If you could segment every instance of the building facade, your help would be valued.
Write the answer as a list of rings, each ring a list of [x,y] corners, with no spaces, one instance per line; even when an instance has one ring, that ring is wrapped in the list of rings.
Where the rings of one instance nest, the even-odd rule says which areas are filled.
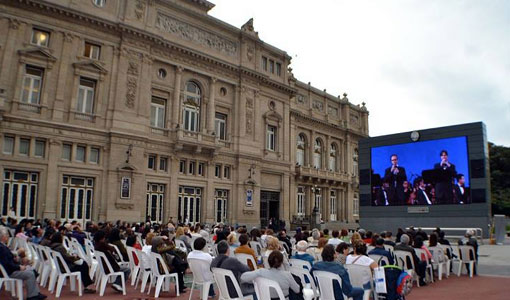
[[[344,96],[335,97],[295,79],[289,66],[290,58],[285,52],[260,40],[251,20],[238,29],[212,17],[207,12],[215,5],[203,0],[29,0],[19,1],[1,0],[0,5],[0,170],[2,177],[0,214],[34,218],[54,218],[64,220],[111,220],[142,221],[148,217],[157,222],[176,221],[263,225],[271,218],[305,224],[315,206],[325,222],[354,223],[357,218],[358,185],[357,168],[357,141],[368,134],[368,112],[364,105],[354,105]]]

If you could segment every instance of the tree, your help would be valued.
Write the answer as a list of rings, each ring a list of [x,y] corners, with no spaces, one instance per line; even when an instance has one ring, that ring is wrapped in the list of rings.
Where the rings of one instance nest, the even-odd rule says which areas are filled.
[[[508,216],[510,215],[510,147],[499,146],[489,142],[490,169],[491,181],[492,214],[504,214]]]

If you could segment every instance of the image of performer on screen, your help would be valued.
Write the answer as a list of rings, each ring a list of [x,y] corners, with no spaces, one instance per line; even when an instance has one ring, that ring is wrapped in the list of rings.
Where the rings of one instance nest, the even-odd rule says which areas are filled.
[[[426,190],[426,186],[423,178],[421,177],[417,177],[414,182],[416,197],[413,204],[420,205],[432,205],[431,197],[427,194]]]
[[[448,152],[445,150],[440,150],[440,156],[441,160],[440,163],[435,163],[434,168],[435,186],[436,200],[438,204],[453,204],[454,199],[453,190],[453,185],[454,179],[457,174],[455,167],[448,159]]]
[[[463,174],[460,173],[456,175],[457,182],[454,186],[454,203],[459,204],[463,204],[467,203],[467,194],[464,184],[465,186],[465,178]]]
[[[404,167],[398,165],[398,157],[395,153],[390,156],[391,166],[385,169],[384,180],[389,182],[389,186],[391,197],[394,201],[389,205],[404,205],[406,202],[404,191],[404,187],[403,185],[406,180],[407,182],[407,177],[406,172]]]
[[[381,187],[378,192],[376,201],[376,205],[379,206],[385,206],[394,205],[393,202],[394,201],[393,196],[391,192],[391,188],[388,180],[385,179]]]

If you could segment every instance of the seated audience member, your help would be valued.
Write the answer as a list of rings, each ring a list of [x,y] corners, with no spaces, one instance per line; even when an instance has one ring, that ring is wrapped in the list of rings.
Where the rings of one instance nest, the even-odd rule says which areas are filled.
[[[331,237],[328,241],[328,244],[333,245],[335,247],[339,244],[344,242],[343,240],[339,239],[339,231],[337,230],[333,230],[332,235],[332,239]]]
[[[370,245],[372,241],[372,237],[373,235],[372,231],[367,231],[364,237],[363,238],[363,242],[368,245]]]
[[[292,245],[285,229],[282,229],[278,234],[278,240],[282,242],[283,242],[285,248],[288,254],[291,254]]]
[[[300,294],[300,287],[291,274],[291,273],[282,269],[282,265],[284,261],[284,257],[282,253],[278,251],[272,251],[268,258],[268,261],[270,268],[265,270],[265,268],[243,273],[241,276],[241,281],[244,282],[250,283],[258,277],[266,278],[277,282],[282,290],[285,297],[289,296],[291,290],[296,294]],[[275,291],[271,288],[270,294],[272,299],[275,298],[279,298]]]
[[[385,250],[384,245],[384,239],[380,238],[376,240],[375,248],[371,250],[368,254],[371,255],[379,255],[387,257],[390,265],[392,265],[395,263],[394,262],[393,258],[389,251]]]
[[[248,236],[245,234],[241,234],[239,237],[240,246],[235,249],[234,253],[236,254],[240,253],[241,254],[247,254],[252,256],[255,262],[257,262],[257,258],[256,255],[255,250],[249,247],[247,243],[248,243]],[[257,267],[252,265],[251,261],[248,261],[248,265],[251,270],[255,270],[256,268]]]
[[[405,233],[403,229],[402,228],[398,228],[397,233],[395,240],[396,242],[400,242],[401,236]]]
[[[432,258],[432,254],[431,253],[425,245],[424,246],[423,240],[421,236],[417,235],[414,240],[413,246],[414,247],[412,248],[425,250],[426,256],[427,257],[418,257],[422,260],[429,260],[429,262]]]
[[[377,263],[372,259],[366,255],[367,247],[363,241],[357,240],[352,245],[354,253],[347,256],[345,265],[350,265],[350,264],[370,267],[372,270],[378,267]],[[365,289],[369,289],[371,285],[370,281],[372,277],[363,278],[363,286]]]
[[[78,225],[75,225],[71,234],[71,238],[72,237],[76,238],[80,245],[84,246],[84,241],[86,237],[86,235],[81,229],[80,225],[76,224]]]
[[[85,293],[95,293],[96,291],[87,287],[94,283],[93,282],[89,275],[89,267],[86,262],[81,259],[75,255],[70,255],[65,248],[63,244],[63,236],[59,233],[57,233],[52,236],[52,242],[50,248],[55,251],[60,253],[64,259],[68,267],[71,272],[80,272],[81,276],[81,280],[83,284]],[[61,270],[63,270],[64,266],[60,266]]]
[[[115,249],[106,243],[106,235],[104,231],[100,229],[94,236],[94,246],[96,251],[103,252],[111,265],[114,272],[118,272],[120,271],[124,273],[125,281],[129,277],[130,271],[129,267],[120,267],[117,262],[114,256]],[[117,276],[115,281],[112,285],[112,288],[118,292],[122,292],[122,286],[121,277]],[[105,266],[105,272],[109,272]]]
[[[298,259],[306,261],[308,261],[312,267],[313,265],[315,260],[313,256],[306,252],[307,248],[308,248],[308,244],[306,241],[302,240],[297,243],[296,246],[297,253],[293,256],[291,257],[294,259]]]
[[[237,236],[235,232],[231,232],[228,236],[227,238],[227,242],[232,249],[233,250],[239,246],[239,243],[237,241]]]
[[[475,231],[471,230],[467,230],[463,239],[459,240],[458,245],[468,245],[473,247],[474,251],[475,257],[469,257],[470,260],[474,260],[478,261],[478,244],[476,238],[473,237]],[[474,275],[478,274],[476,268],[477,264],[475,262],[474,267]],[[466,264],[467,269],[468,268],[468,264]]]
[[[186,288],[184,284],[184,274],[187,268],[188,268],[188,264],[182,259],[182,254],[179,249],[176,248],[174,244],[164,237],[158,236],[154,236],[152,239],[152,243],[151,252],[158,253],[162,256],[168,268],[170,273],[177,273],[179,284],[180,293],[186,292]]]
[[[363,241],[362,240],[362,237],[360,233],[358,232],[354,232],[352,236],[351,237],[351,244],[355,243],[354,242],[354,241],[359,240]]]
[[[413,247],[409,246],[410,238],[407,234],[402,234],[400,241],[400,243],[395,246],[394,249],[396,251],[404,251],[409,252],[412,256],[413,260],[416,270],[415,270],[418,276],[420,281],[420,285],[426,285],[425,280],[424,282],[426,266],[426,262],[419,259],[416,254]],[[406,265],[410,266],[410,262],[406,262]]]
[[[423,228],[418,228],[418,231],[416,233],[417,236],[421,236],[422,237],[422,241],[424,241],[428,240],[428,236],[426,232],[421,229]]]
[[[311,237],[308,238],[309,246],[310,247],[317,247],[320,238],[320,234],[319,230],[315,228],[315,229],[312,230]]]
[[[273,251],[277,251],[283,253],[281,254],[285,254],[284,250],[283,250],[278,241],[275,237],[269,235],[266,239],[267,243],[266,250],[263,254],[263,259],[268,259],[269,256]],[[285,270],[289,270],[290,266],[287,259],[284,256],[284,261],[282,265]]]
[[[212,273],[210,269],[210,265],[212,262],[212,257],[209,253],[205,252],[206,248],[206,240],[203,238],[197,238],[194,242],[194,250],[189,253],[187,257],[189,262],[190,259],[196,259],[208,262],[209,266],[201,270],[202,275],[206,281],[214,281],[213,278]],[[215,293],[212,285],[209,291],[209,297],[214,297]]]
[[[38,244],[42,241],[44,232],[43,231],[40,227],[41,226],[37,226],[32,229],[32,240],[31,238],[32,243],[37,244]]]
[[[396,244],[397,243],[393,242],[392,237],[392,233],[391,231],[387,231],[385,232],[384,243],[385,245],[389,245],[394,247]]]
[[[322,252],[322,261],[316,262],[312,269],[312,273],[316,271],[325,271],[333,273],[339,275],[342,281],[341,286],[335,281],[334,286],[335,299],[344,299],[343,293],[346,297],[351,297],[355,300],[362,300],[364,292],[362,288],[354,287],[351,285],[348,273],[344,267],[336,262],[335,261],[335,250],[333,246],[328,244],[324,248]]]
[[[296,243],[300,241],[300,240],[304,240],[305,238],[303,232],[302,234],[302,230],[301,227],[297,227],[296,230],[296,234],[294,236],[295,241],[296,239]]]
[[[349,254],[349,245],[346,243],[342,243],[338,245],[337,244],[336,250],[335,248],[337,255],[336,262],[340,263],[341,265],[345,265],[346,261],[346,258]]]
[[[190,244],[189,243],[189,239],[187,235],[185,234],[184,229],[183,227],[179,227],[176,229],[175,238],[176,239],[183,241],[187,249],[188,253],[192,251],[192,248]]]
[[[9,233],[7,228],[1,226],[0,231],[0,264],[3,266],[10,278],[22,279],[25,283],[27,291],[27,300],[35,300],[44,299],[48,297],[39,292],[39,286],[36,282],[36,277],[34,272],[32,268],[28,266],[24,266],[19,264],[18,258],[14,257],[12,253],[6,244],[7,244],[9,237]]]
[[[241,288],[242,295],[237,295],[234,287],[232,283],[227,278],[227,286],[229,293],[230,298],[239,298],[242,296],[255,295],[253,284],[249,283],[241,282],[241,276],[243,273],[251,271],[249,267],[241,262],[237,259],[229,256],[231,251],[229,245],[225,241],[221,241],[217,246],[218,255],[211,263],[211,268],[219,268],[226,269],[232,271],[239,284]],[[247,234],[242,234],[239,239],[247,239]],[[241,246],[236,249],[237,251]]]
[[[325,228],[323,231],[323,235],[322,237],[327,239],[328,241],[330,237],[329,234],[329,229]]]
[[[340,238],[343,242],[348,243],[350,242],[350,237],[349,237],[347,229],[342,229],[340,233]]]
[[[44,246],[45,246],[49,247],[51,243],[51,239],[52,235],[56,232],[52,227],[47,227],[44,233],[42,240],[40,241],[39,245]]]
[[[120,230],[117,228],[113,228],[110,232],[108,240],[109,240],[109,243],[115,245],[119,250],[122,256],[122,261],[127,262],[129,261],[129,259],[127,251],[124,245],[121,240],[120,234]]]

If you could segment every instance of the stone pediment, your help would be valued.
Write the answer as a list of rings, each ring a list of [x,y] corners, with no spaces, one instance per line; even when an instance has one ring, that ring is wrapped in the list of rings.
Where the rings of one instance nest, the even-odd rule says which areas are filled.
[[[97,62],[92,60],[85,60],[87,61],[82,61],[73,63],[73,65],[76,69],[77,68],[88,70],[93,72],[97,72],[102,74],[106,74],[109,72]]]
[[[283,119],[283,118],[278,112],[274,111],[269,111],[265,113],[264,116],[265,119],[274,119],[280,121],[284,120]]]
[[[133,165],[128,163],[124,163],[120,165],[117,168],[118,171],[128,171],[133,172],[137,170],[137,168]]]
[[[47,61],[54,62],[58,59],[47,50],[39,47],[34,47],[32,48],[18,50],[18,52],[20,56],[36,58],[41,59],[41,58]]]

